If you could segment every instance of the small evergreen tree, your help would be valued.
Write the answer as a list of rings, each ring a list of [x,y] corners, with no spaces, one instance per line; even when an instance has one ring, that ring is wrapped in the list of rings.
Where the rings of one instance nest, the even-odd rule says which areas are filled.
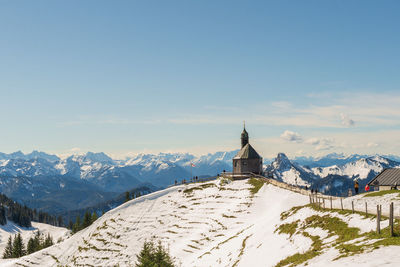
[[[4,206],[1,206],[0,209],[0,225],[5,225],[7,222],[6,216],[6,212]]]
[[[13,251],[13,245],[12,236],[10,235],[8,239],[8,241],[6,247],[4,251],[3,256],[4,259],[11,258],[12,258],[13,254],[12,255]]]
[[[131,201],[130,194],[127,190],[127,192],[125,192],[125,202],[129,201],[130,199]]]
[[[145,241],[143,245],[143,247],[140,253],[137,257],[138,262],[136,263],[136,267],[174,267],[174,263],[171,257],[167,251],[163,248],[160,241],[159,242],[157,246],[155,246],[153,242],[149,242]]]
[[[36,250],[37,252],[37,249],[35,245],[35,241],[34,238],[30,238],[27,244],[27,254],[30,254],[35,252]]]
[[[136,263],[136,267],[140,267],[155,266],[153,265],[154,261],[153,254],[154,248],[154,244],[151,242],[149,242],[145,241],[142,249],[137,257],[138,262]]]
[[[91,223],[95,222],[98,218],[98,217],[96,212],[93,212],[91,219]]]
[[[69,220],[68,229],[72,230],[74,225],[72,221],[73,220]]]
[[[154,254],[154,255],[156,266],[161,267],[173,267],[174,265],[173,261],[171,257],[167,251],[162,247],[161,242],[160,240]]]
[[[29,239],[27,246],[27,254],[30,254],[35,252],[53,245],[54,244],[52,236],[49,234],[48,233],[45,239],[40,231],[37,231],[34,236]]]
[[[38,230],[35,234],[34,239],[34,247],[35,251],[37,251],[43,248],[42,245],[43,241],[43,237],[41,232],[39,231]]]
[[[83,229],[91,225],[91,220],[92,218],[90,213],[88,212],[90,211],[86,211],[84,215],[84,218],[82,224],[82,229]]]
[[[74,225],[73,224],[72,232],[75,233],[79,231],[80,230],[81,230],[80,216],[79,215],[76,217],[76,221]]]
[[[12,250],[12,257],[14,258],[18,258],[23,256],[27,254],[26,253],[22,238],[20,233],[18,233],[14,238],[14,240]]]
[[[64,225],[63,220],[61,216],[59,216],[57,220],[57,225],[61,227],[62,226]]]
[[[44,248],[46,248],[53,245],[53,243],[54,245],[53,240],[50,234],[48,232],[48,234],[45,240],[44,241],[43,245],[41,246]]]

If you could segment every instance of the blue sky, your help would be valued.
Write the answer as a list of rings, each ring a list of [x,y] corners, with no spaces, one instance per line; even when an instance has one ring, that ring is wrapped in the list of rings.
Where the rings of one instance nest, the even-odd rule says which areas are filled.
[[[238,148],[243,119],[247,122],[251,142],[264,157],[272,157],[280,151],[292,155],[320,155],[333,152],[399,154],[400,144],[400,34],[399,1],[267,1],[0,1],[0,6],[0,126],[0,150],[5,152],[38,150],[61,154],[89,151],[103,151],[116,157],[141,152],[187,152],[198,154]]]

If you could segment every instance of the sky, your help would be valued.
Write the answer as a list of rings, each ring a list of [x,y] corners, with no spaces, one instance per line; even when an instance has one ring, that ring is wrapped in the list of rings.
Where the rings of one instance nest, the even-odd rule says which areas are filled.
[[[239,148],[244,120],[250,137],[250,142],[263,157],[270,158],[282,151],[289,156],[317,156],[331,153],[400,154],[400,32],[400,1],[206,1],[43,1],[0,1],[0,151],[8,153],[20,150],[26,153],[35,150],[62,155],[87,151],[104,152],[117,158],[138,153],[185,152],[197,155]]]

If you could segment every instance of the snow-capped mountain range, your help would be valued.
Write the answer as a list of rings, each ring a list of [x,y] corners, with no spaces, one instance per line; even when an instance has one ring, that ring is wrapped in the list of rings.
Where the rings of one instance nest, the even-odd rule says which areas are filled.
[[[355,179],[359,182],[361,191],[368,182],[378,174],[387,168],[400,168],[400,162],[395,161],[383,156],[367,156],[353,155],[346,157],[340,155],[335,159],[333,153],[324,158],[316,159],[313,165],[318,166],[317,162],[321,162],[322,166],[310,168],[310,164],[303,166],[299,164],[297,159],[290,161],[285,154],[280,153],[272,163],[266,166],[266,174],[284,182],[295,185],[310,187],[334,195],[340,195],[347,194],[348,190],[353,188]],[[327,161],[340,162],[336,165],[325,167]]]
[[[50,212],[59,212],[74,209],[80,209],[98,204],[107,201],[121,193],[143,185],[155,188],[164,188],[178,181],[194,176],[213,176],[225,170],[231,172],[232,160],[237,151],[219,152],[196,157],[187,153],[175,153],[141,154],[122,160],[115,160],[103,153],[95,153],[91,152],[81,155],[73,155],[62,159],[57,156],[35,151],[29,154],[25,154],[19,151],[10,154],[0,153],[0,191],[6,194],[15,200],[25,203],[33,208],[43,209]],[[292,184],[315,187],[336,194],[342,194],[352,187],[354,179],[360,179],[362,186],[385,168],[399,167],[400,163],[393,160],[394,156],[372,156],[331,154],[320,158],[297,158],[290,160],[285,154],[281,153],[268,165],[269,160],[265,161],[264,167],[267,174],[272,175],[277,179]]]
[[[145,185],[155,188],[164,188],[183,179],[189,179],[191,174],[195,176],[212,176],[225,170],[229,171],[231,167],[231,159],[237,151],[227,152],[220,152],[197,157],[189,154],[179,153],[142,154],[123,160],[115,160],[103,153],[95,153],[89,152],[82,155],[73,155],[63,159],[55,155],[50,155],[43,152],[34,151],[28,155],[19,151],[11,154],[0,153],[0,191],[6,194],[15,200],[25,203],[33,208],[44,209],[50,212],[59,212],[74,209],[80,209],[110,200],[120,193]]]

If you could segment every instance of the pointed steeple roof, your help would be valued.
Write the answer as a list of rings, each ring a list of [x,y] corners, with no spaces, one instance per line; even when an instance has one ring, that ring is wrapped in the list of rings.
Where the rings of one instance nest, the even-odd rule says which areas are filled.
[[[260,156],[252,146],[248,143],[235,155],[234,159],[257,159],[261,158]]]
[[[243,130],[241,134],[241,147],[243,148],[245,145],[249,143],[249,137],[248,133],[245,128],[245,121],[244,123],[243,127],[244,126]]]

